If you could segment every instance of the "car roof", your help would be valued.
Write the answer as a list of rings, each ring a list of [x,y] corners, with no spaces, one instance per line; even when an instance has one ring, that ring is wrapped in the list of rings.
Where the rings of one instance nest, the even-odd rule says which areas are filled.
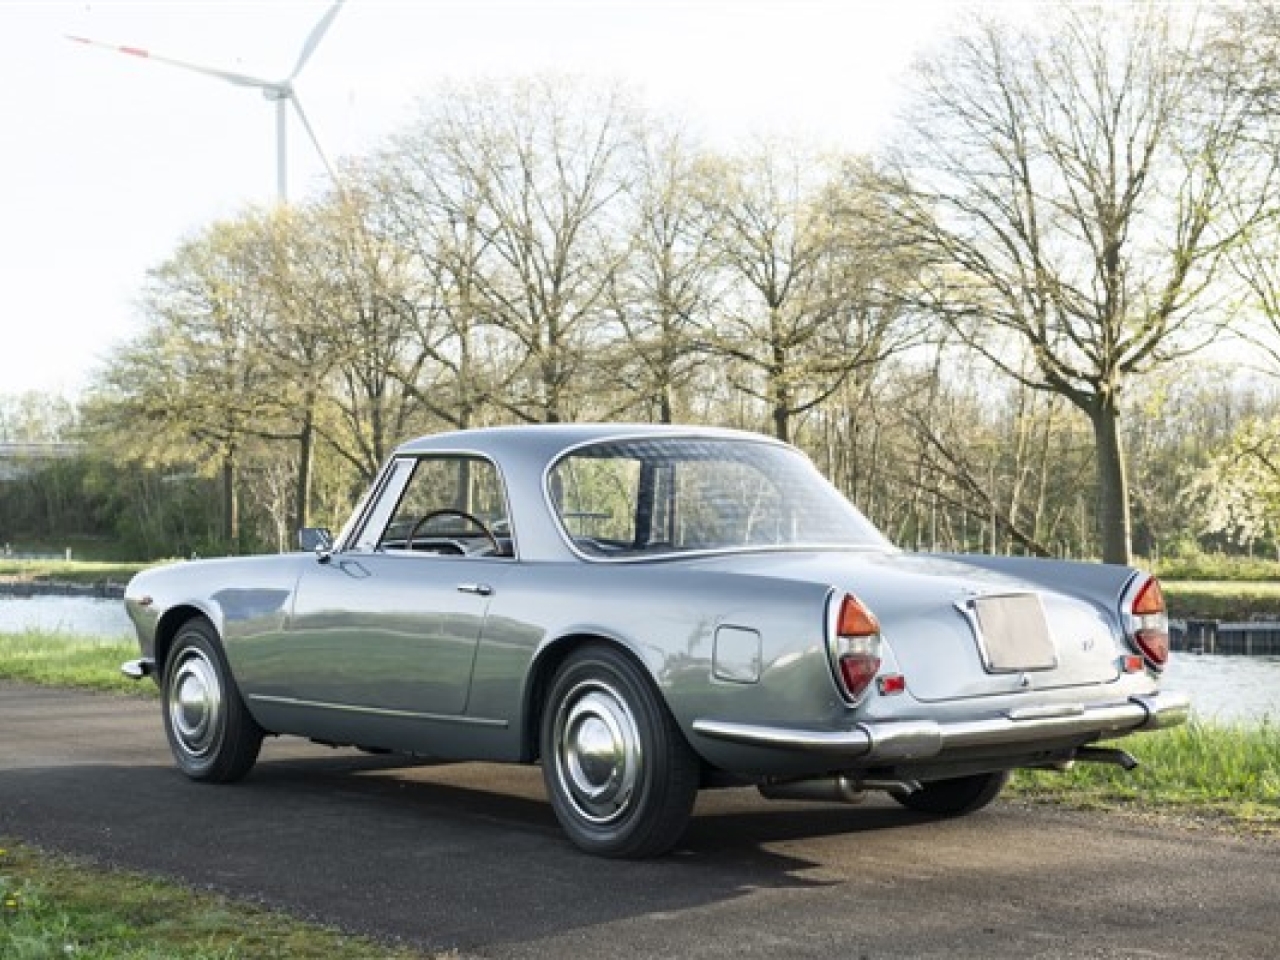
[[[453,431],[425,436],[400,444],[386,466],[398,458],[443,454],[483,457],[495,463],[503,476],[509,514],[518,533],[520,557],[525,560],[580,560],[569,544],[550,503],[544,481],[549,467],[569,451],[588,444],[608,441],[678,439],[722,440],[785,447],[782,442],[762,434],[732,429],[685,425],[622,423],[573,423],[516,425]]]
[[[736,429],[686,425],[629,423],[557,423],[502,426],[453,431],[419,437],[401,444],[396,451],[396,456],[438,452],[471,452],[488,456],[517,455],[521,458],[550,460],[565,450],[587,443],[610,440],[665,438],[731,439],[779,444],[777,440],[762,434]]]

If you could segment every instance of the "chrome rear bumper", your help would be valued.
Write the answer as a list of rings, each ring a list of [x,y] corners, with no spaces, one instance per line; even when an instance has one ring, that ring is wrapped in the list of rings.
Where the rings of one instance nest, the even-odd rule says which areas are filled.
[[[1125,702],[1096,707],[1073,705],[1008,713],[978,720],[940,722],[924,720],[862,723],[847,731],[828,731],[751,725],[703,718],[694,721],[693,730],[702,736],[746,745],[842,756],[862,760],[915,760],[935,757],[953,750],[987,746],[1025,744],[1074,737],[1104,738],[1179,725],[1189,718],[1190,700],[1181,693],[1164,692],[1134,697]]]

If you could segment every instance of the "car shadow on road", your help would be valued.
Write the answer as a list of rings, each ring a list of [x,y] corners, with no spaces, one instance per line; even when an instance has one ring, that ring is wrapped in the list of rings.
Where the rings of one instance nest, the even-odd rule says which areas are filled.
[[[565,845],[546,796],[539,768],[496,764],[417,761],[409,763],[397,756],[377,757],[341,752],[332,758],[301,759],[260,765],[254,776],[263,784],[278,777],[285,781],[304,772],[311,777],[359,777],[369,795],[416,807],[425,815],[453,814],[553,831]],[[775,868],[780,858],[761,845],[912,827],[937,819],[907,810],[883,795],[872,794],[865,804],[850,804],[765,800],[752,786],[702,791],[689,828],[675,855],[680,858],[703,856],[748,861],[754,859]]]
[[[168,765],[74,765],[0,771],[0,835],[209,888],[374,936],[400,938],[435,950],[517,942],[632,917],[689,910],[765,888],[804,888],[832,884],[815,861],[769,845],[832,834],[897,828],[919,822],[915,815],[889,808],[846,809],[807,805],[773,805],[740,791],[704,793],[685,840],[673,855],[637,863],[607,863],[574,850],[556,825],[536,768],[475,764],[405,766],[402,760],[338,751],[328,754],[264,760],[239,786],[193,784]]]

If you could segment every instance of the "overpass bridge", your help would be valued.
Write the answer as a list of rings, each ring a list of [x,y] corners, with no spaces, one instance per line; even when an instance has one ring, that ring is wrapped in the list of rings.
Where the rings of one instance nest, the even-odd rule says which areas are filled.
[[[7,480],[49,463],[73,458],[83,453],[84,445],[78,442],[0,442],[0,481]]]

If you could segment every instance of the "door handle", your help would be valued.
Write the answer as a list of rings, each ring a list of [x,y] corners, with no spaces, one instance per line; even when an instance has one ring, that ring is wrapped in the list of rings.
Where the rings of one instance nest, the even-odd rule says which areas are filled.
[[[468,593],[486,597],[492,595],[493,589],[490,585],[481,583],[470,583],[466,584],[460,584],[456,587],[459,592]]]

